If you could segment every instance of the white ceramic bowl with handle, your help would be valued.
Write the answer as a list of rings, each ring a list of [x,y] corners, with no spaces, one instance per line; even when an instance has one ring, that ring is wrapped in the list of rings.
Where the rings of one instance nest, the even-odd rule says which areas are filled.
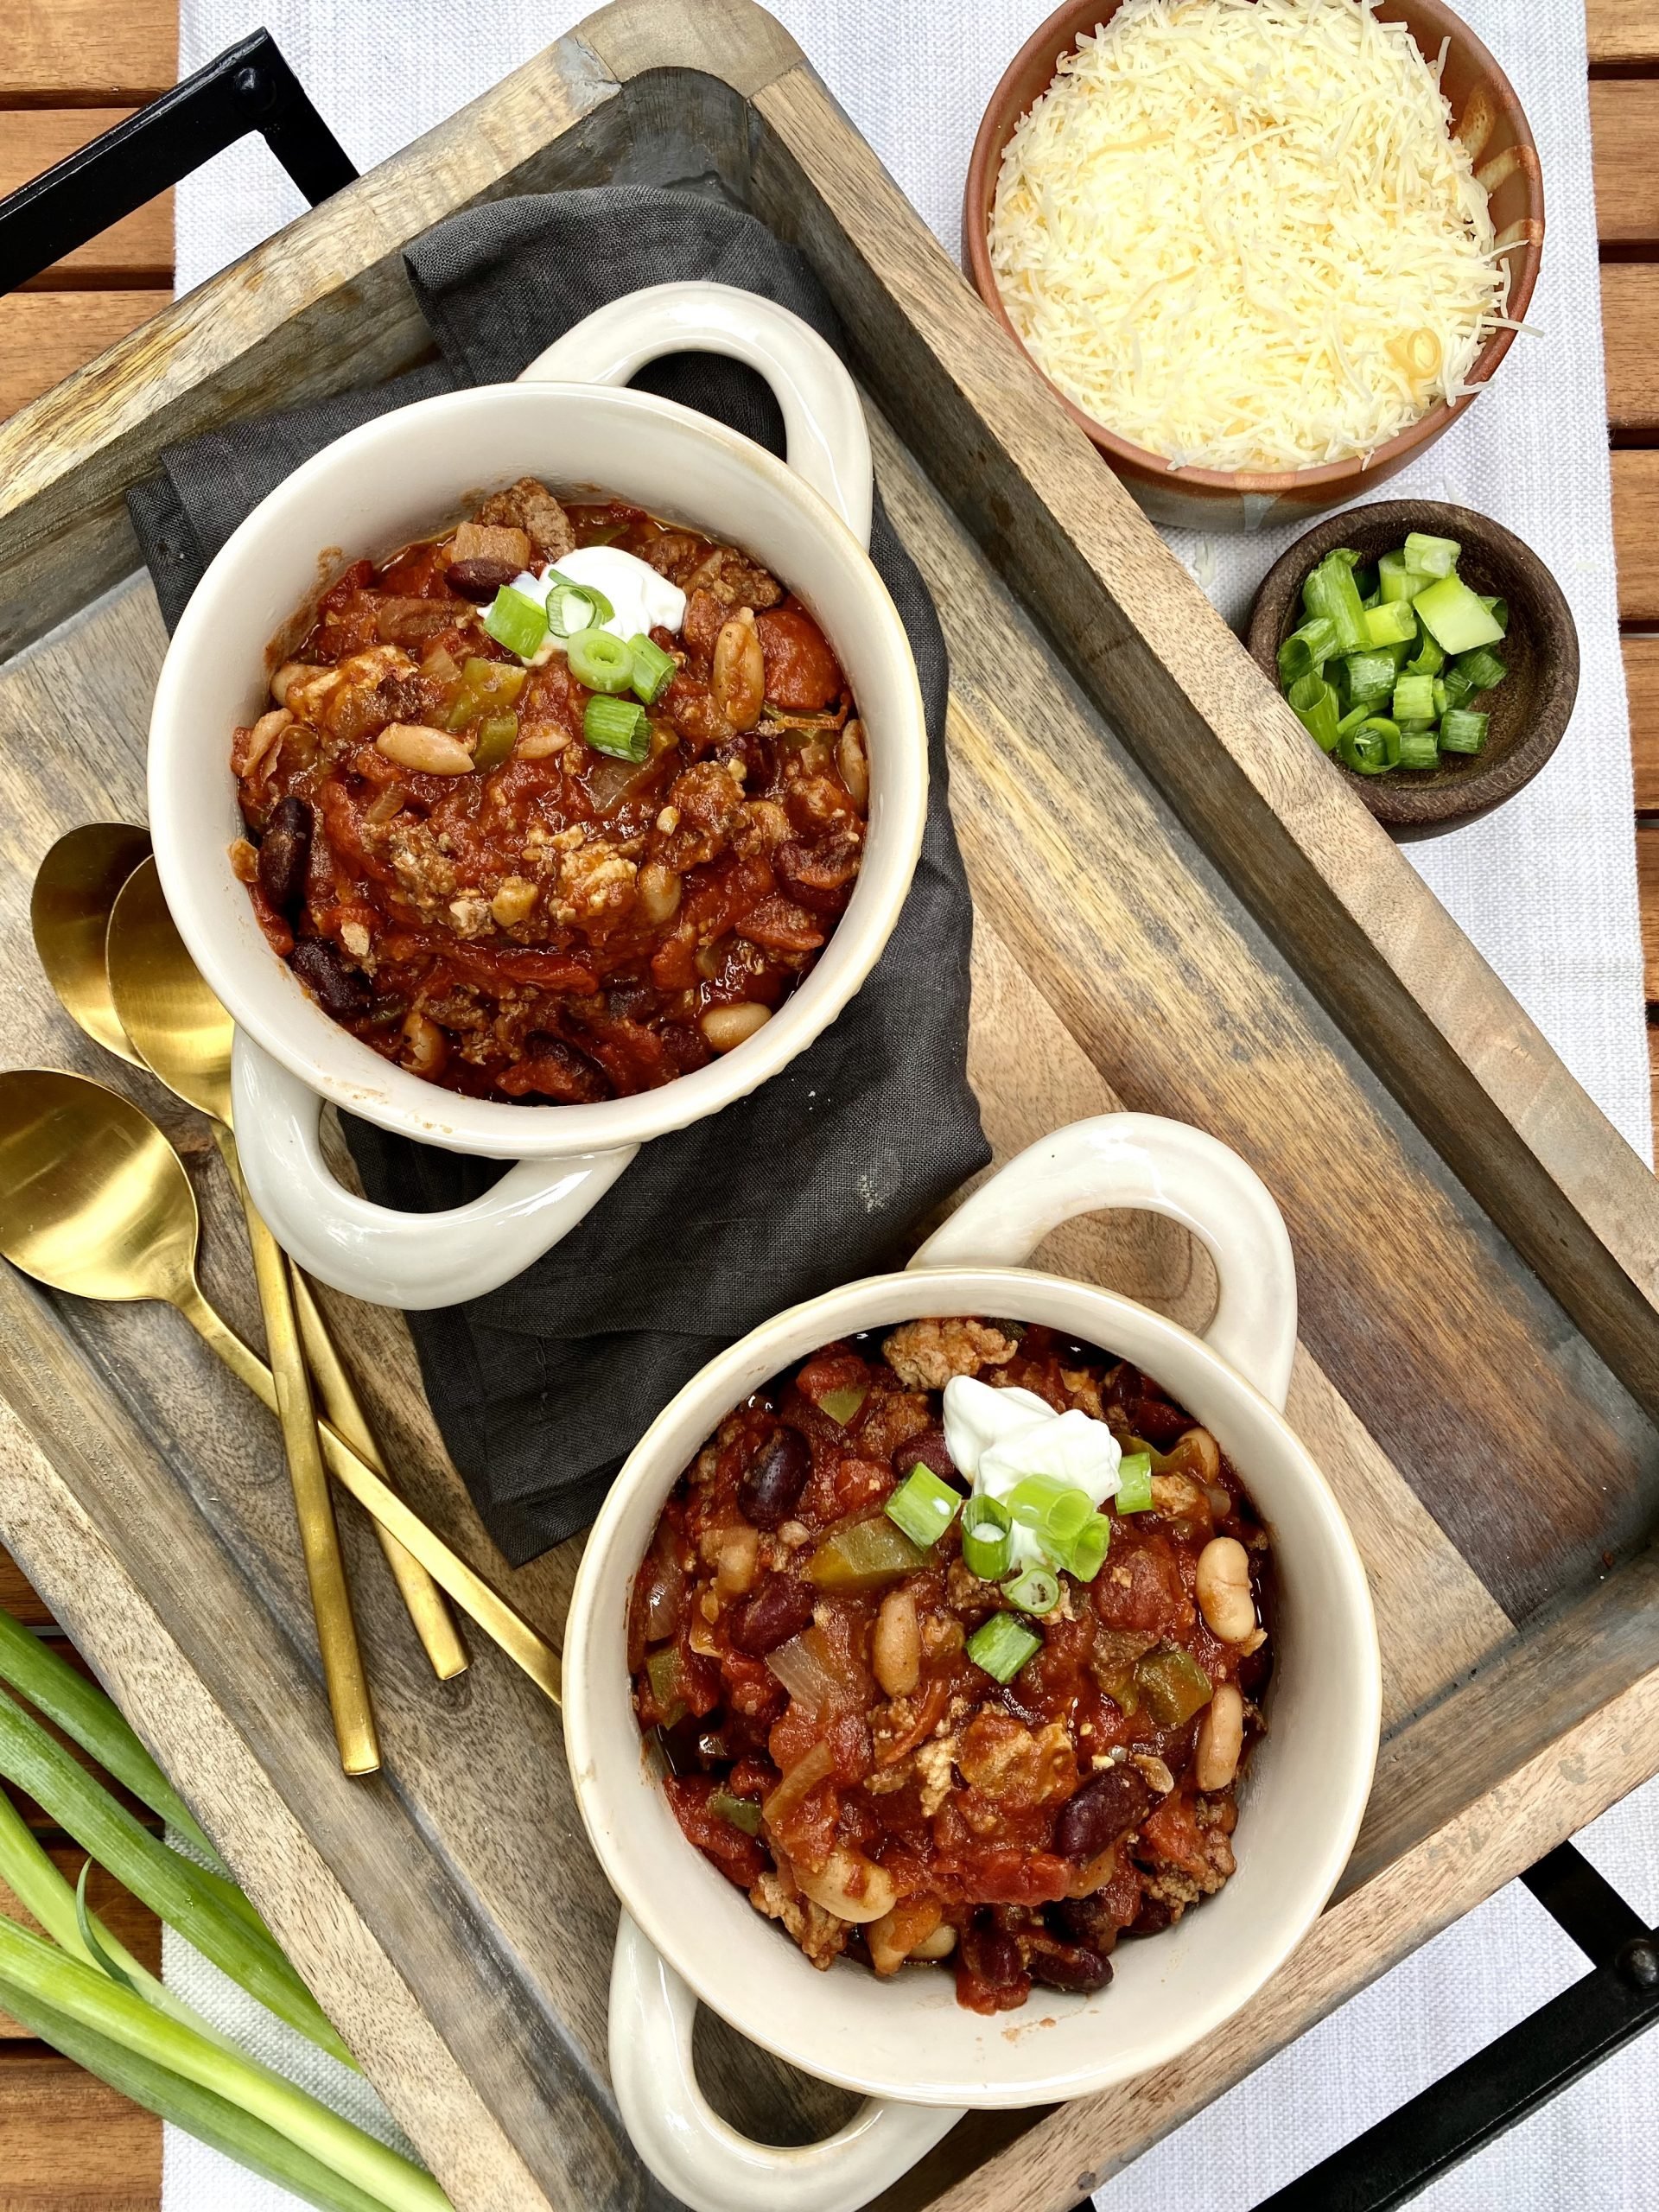
[[[518,1274],[587,1213],[647,1140],[718,1111],[783,1068],[834,1020],[874,965],[899,917],[919,852],[927,800],[926,736],[916,671],[900,618],[868,556],[873,494],[868,434],[855,387],[835,353],[804,322],[757,295],[712,283],[672,283],[627,296],[585,320],[531,364],[517,384],[464,390],[404,408],[350,432],[302,467],[245,519],[211,563],[181,619],[158,683],[149,738],[149,804],[155,853],[168,906],[195,962],[236,1021],[235,1122],[253,1198],[285,1249],[314,1275],[361,1299],[412,1308],[451,1305]],[[563,493],[603,491],[741,546],[798,594],[821,624],[846,671],[865,726],[872,785],[864,861],[850,901],[807,979],[757,1034],[706,1068],[635,1096],[579,1106],[474,1101],[393,1065],[326,1015],[265,943],[227,855],[241,827],[230,759],[232,732],[267,705],[268,646],[346,559],[385,555],[461,512],[470,499],[529,474]],[[323,1164],[318,1117],[329,1102],[397,1134],[456,1152],[518,1163],[476,1203],[439,1214],[398,1214],[346,1192]],[[651,359],[698,350],[747,361],[772,385],[785,419],[787,463],[705,416],[624,385]]]
[[[1016,2107],[1082,2096],[1170,2062],[1244,2005],[1288,1955],[1324,1905],[1348,1858],[1370,1789],[1378,1738],[1381,1670],[1364,1569],[1330,1489],[1282,1416],[1297,1332],[1294,1262],[1281,1217],[1262,1184],[1236,1155],[1198,1130],[1151,1116],[1118,1114],[1071,1126],[1021,1154],[962,1206],[902,1273],[859,1281],[780,1314],[707,1365],[657,1418],[622,1469],[588,1541],[574,1595],[565,1646],[566,1742],[588,1836],[623,1905],[611,1991],[610,2061],[620,2110],[639,2152],[664,2184],[698,2212],[847,2212],[880,2192],[971,2107]],[[1166,1934],[1118,1947],[1112,1983],[1090,1998],[1043,1992],[1020,2012],[986,2018],[957,2006],[951,1973],[907,1969],[888,1983],[846,1960],[821,1974],[686,1841],[640,1749],[626,1656],[628,1595],[666,1497],[705,1440],[747,1394],[828,1342],[920,1316],[997,1316],[1046,1325],[1135,1362],[1215,1435],[1245,1484],[1274,1541],[1277,1597],[1268,1732],[1241,1783],[1236,1875]],[[1110,1206],[1159,1212],[1180,1221],[1208,1247],[1218,1269],[1220,1301],[1203,1338],[1127,1298],[1020,1266],[1050,1230],[1069,1217]],[[692,2020],[699,1999],[757,2044],[870,2100],[836,2137],[799,2149],[749,2143],[712,2112],[698,2090],[691,2062]]]

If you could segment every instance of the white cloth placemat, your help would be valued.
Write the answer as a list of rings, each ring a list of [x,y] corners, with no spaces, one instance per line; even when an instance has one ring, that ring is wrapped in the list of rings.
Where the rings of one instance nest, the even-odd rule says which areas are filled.
[[[1540,145],[1548,197],[1548,240],[1529,322],[1542,334],[1518,339],[1493,388],[1426,457],[1377,494],[1459,499],[1510,524],[1548,561],[1573,603],[1584,657],[1578,710],[1555,758],[1530,789],[1495,816],[1408,855],[1629,1142],[1650,1157],[1649,1098],[1626,710],[1618,638],[1583,17],[1580,0],[1463,0],[1462,11],[1515,81]],[[1579,1955],[1519,1884],[1512,1885],[1170,2138],[1098,2194],[1103,2212],[1244,2212],[1574,1979]],[[371,10],[339,0],[181,0],[181,74],[264,22],[359,168],[383,160],[591,12],[569,0],[490,0],[462,17],[439,0],[385,0]],[[959,252],[961,194],[973,133],[1001,70],[1052,0],[959,0],[948,54],[937,47],[941,13],[924,0],[774,0],[772,6],[953,257]],[[1659,2115],[1659,2082],[1649,2045],[1637,2044],[1420,2198],[1430,2212],[1562,2212],[1583,2205],[1659,2212],[1659,2172],[1645,2149]],[[177,192],[177,281],[188,289],[302,211],[303,203],[257,138],[224,154]],[[1607,1814],[1580,1842],[1650,1922],[1659,1916],[1659,1784]],[[164,2212],[277,2212],[296,2202],[168,2130]],[[1294,531],[1248,540],[1171,533],[1171,542],[1230,620],[1243,616],[1257,581]],[[232,1991],[213,1992],[196,1965],[187,1993],[238,2031],[251,2012]],[[183,1980],[182,1948],[168,1939],[167,1973]]]

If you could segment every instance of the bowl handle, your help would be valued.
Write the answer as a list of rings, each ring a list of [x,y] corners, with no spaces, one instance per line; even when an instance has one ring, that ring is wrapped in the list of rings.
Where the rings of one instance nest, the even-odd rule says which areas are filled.
[[[1072,1123],[1025,1149],[971,1196],[918,1251],[910,1265],[920,1268],[1023,1264],[1046,1235],[1074,1216],[1112,1207],[1153,1211],[1180,1222],[1208,1248],[1217,1269],[1220,1298],[1204,1340],[1277,1408],[1284,1408],[1296,1343],[1296,1287],[1290,1241],[1277,1205],[1259,1177],[1238,1155],[1202,1130],[1162,1117],[1123,1112]]]
[[[793,2147],[768,2145],[744,2137],[714,2111],[702,2094],[693,2066],[696,1995],[623,1911],[619,1923],[609,1999],[609,2062],[619,2113],[638,2152],[657,2179],[694,2212],[855,2212],[902,2175],[958,2121],[961,2110],[870,2100],[839,2132],[814,2144]]]
[[[405,1213],[373,1205],[341,1187],[324,1160],[319,1135],[323,1101],[238,1029],[232,1058],[234,1114],[238,1150],[250,1193],[280,1246],[316,1280],[367,1302],[416,1310],[450,1306],[493,1290],[520,1273],[568,1232],[597,1202],[633,1157],[637,1147],[515,1164],[483,1197],[460,1207],[438,1212]]]
[[[791,311],[754,293],[709,281],[663,283],[624,296],[583,319],[529,364],[518,380],[626,385],[648,363],[668,355],[690,352],[713,353],[741,360],[758,371],[772,388],[785,417],[787,465],[825,499],[865,549],[869,545],[872,509],[872,462],[867,423],[857,390],[846,367],[824,340]]]

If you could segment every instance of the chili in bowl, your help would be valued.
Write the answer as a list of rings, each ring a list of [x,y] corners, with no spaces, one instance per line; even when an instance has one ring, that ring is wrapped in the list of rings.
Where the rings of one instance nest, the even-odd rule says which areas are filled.
[[[611,2067],[626,2124],[658,2177],[690,2204],[732,2202],[730,2144],[696,2091],[690,2042],[696,2000],[795,2065],[878,2101],[813,2152],[817,2212],[861,2202],[890,2182],[967,2107],[1016,2107],[1090,2094],[1173,2060],[1252,1999],[1316,1917],[1346,1860],[1370,1784],[1380,1713],[1379,1660],[1364,1573],[1334,1499],[1281,1414],[1295,1342],[1294,1268],[1277,1208],[1244,1163],[1198,1130],[1122,1114],[1076,1125],[1022,1154],[963,1205],[903,1273],[857,1281],[783,1313],[707,1365],[652,1424],[607,1498],[581,1563],[565,1643],[567,1754],[588,1834],[624,1907],[612,1993]],[[1173,1215],[1202,1238],[1216,1260],[1221,1298],[1203,1339],[1127,1298],[1020,1265],[1060,1220],[1114,1204]],[[744,2203],[789,2212],[798,2154],[743,2145]]]
[[[1271,1542],[1216,1440],[1134,1365],[1039,1325],[948,1315],[824,1347],[728,1414],[676,1483],[634,1586],[628,1630],[636,1713],[667,1769],[665,1792],[684,1835],[822,1970],[846,1956],[887,1977],[917,1961],[947,1964],[961,2004],[985,2014],[1021,2007],[1035,1988],[1089,1993],[1108,1986],[1118,1937],[1160,1935],[1232,1875],[1236,1782],[1260,1732],[1270,1667]]]
[[[286,1250],[335,1288],[405,1308],[458,1303],[514,1277],[587,1213],[645,1141],[720,1110],[783,1069],[836,1019],[881,955],[909,890],[926,816],[928,738],[905,626],[867,552],[873,498],[868,431],[852,378],[825,342],[787,310],[731,287],[691,283],[636,292],[585,320],[512,384],[447,393],[367,422],[302,466],[245,519],[212,562],[177,626],[157,687],[149,755],[151,830],[165,895],[191,954],[237,1024],[232,1084],[249,1191]],[[429,1215],[373,1207],[334,1180],[318,1137],[325,1103],[416,1141],[514,1165],[473,1204]],[[702,349],[749,361],[781,394],[788,464],[712,419],[622,384],[650,359]]]
[[[455,527],[347,568],[315,608],[296,655],[276,668],[267,710],[236,732],[232,754],[245,830],[232,854],[268,941],[325,1012],[378,1052],[425,1079],[474,1096],[575,1104],[639,1094],[695,1071],[754,1036],[810,971],[852,895],[862,856],[870,789],[862,728],[841,664],[808,610],[743,551],[613,499],[563,502],[529,477],[485,499]]]

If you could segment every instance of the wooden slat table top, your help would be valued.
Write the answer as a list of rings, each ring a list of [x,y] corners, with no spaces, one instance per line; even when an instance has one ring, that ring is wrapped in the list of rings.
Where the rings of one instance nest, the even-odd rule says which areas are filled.
[[[1592,115],[1603,276],[1617,552],[1630,708],[1640,882],[1650,1021],[1659,1012],[1659,0],[1587,0]],[[176,0],[19,0],[0,43],[0,194],[33,175],[174,81],[176,64]],[[158,2212],[161,2191],[161,2126],[0,2018],[0,2212]],[[172,283],[171,197],[130,218],[0,305],[0,420],[158,309]],[[50,1634],[49,1615],[3,1551],[0,1551],[0,1607]],[[159,1927],[140,1907],[109,1903],[108,1916],[133,1949],[152,1966],[159,1957]],[[49,1838],[66,1872],[78,1873],[80,1854]]]

